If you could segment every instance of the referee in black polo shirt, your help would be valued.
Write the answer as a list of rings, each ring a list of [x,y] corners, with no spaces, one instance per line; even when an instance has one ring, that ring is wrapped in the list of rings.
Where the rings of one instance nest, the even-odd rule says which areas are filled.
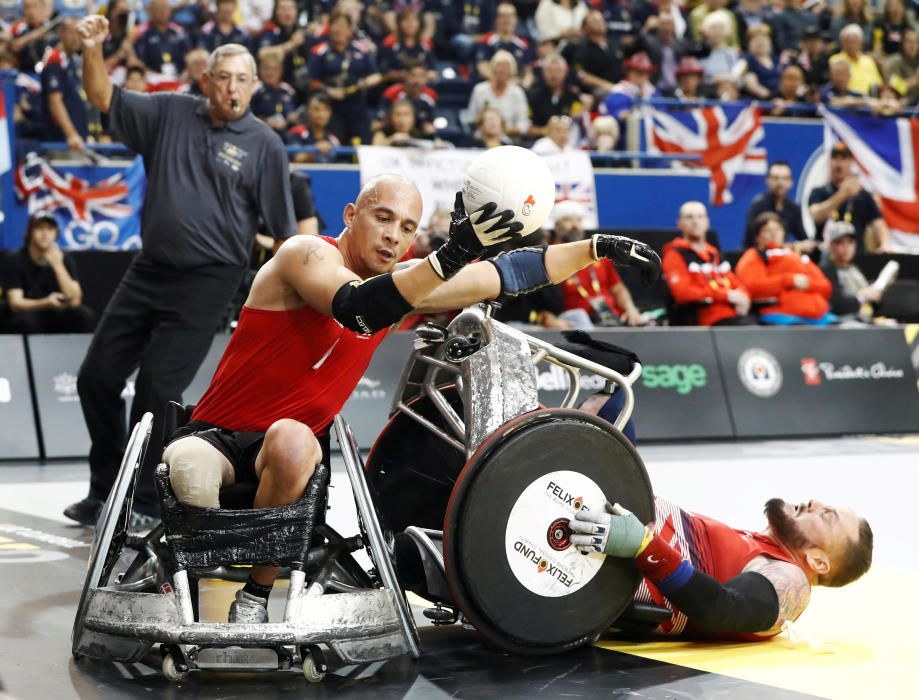
[[[279,240],[295,234],[286,152],[279,137],[248,110],[255,82],[255,61],[245,47],[233,43],[220,47],[209,56],[204,99],[169,93],[145,95],[113,87],[103,61],[102,44],[108,33],[108,20],[97,15],[83,19],[77,27],[84,46],[83,85],[89,101],[108,116],[116,138],[143,157],[148,181],[142,224],[143,247],[130,266],[103,315],[79,373],[78,389],[91,440],[89,496],[64,510],[66,516],[81,523],[93,524],[115,480],[126,439],[122,390],[131,371],[138,369],[130,420],[134,425],[147,410],[155,413],[154,429],[134,500],[135,511],[144,516],[156,516],[158,508],[151,474],[161,455],[164,410],[168,400],[179,400],[208,352],[216,326],[243,277],[260,218],[264,232]]]

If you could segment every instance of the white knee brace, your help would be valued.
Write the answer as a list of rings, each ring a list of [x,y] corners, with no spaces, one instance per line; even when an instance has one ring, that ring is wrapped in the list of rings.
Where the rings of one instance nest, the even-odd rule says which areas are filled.
[[[163,458],[170,468],[170,482],[177,499],[184,504],[200,507],[219,508],[219,488],[225,483],[233,483],[233,469],[226,457],[213,446],[203,439],[193,436],[188,436],[175,441],[166,448]]]

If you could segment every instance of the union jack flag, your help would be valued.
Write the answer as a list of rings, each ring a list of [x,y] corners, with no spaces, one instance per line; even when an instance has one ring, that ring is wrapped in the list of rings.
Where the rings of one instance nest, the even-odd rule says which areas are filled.
[[[28,154],[14,172],[14,186],[17,198],[27,206],[29,215],[38,211],[53,212],[64,236],[63,246],[67,248],[109,248],[118,249],[139,247],[140,214],[145,188],[145,177],[141,160],[137,158],[134,163],[126,169],[94,182],[73,172],[60,172],[34,152]],[[88,174],[94,169],[83,168]],[[105,232],[105,241],[99,234]]]
[[[882,214],[892,232],[904,234],[919,234],[919,180],[916,170],[919,159],[919,120],[903,118],[894,119],[855,115],[826,109],[824,113],[825,135],[825,148],[828,152],[837,141],[841,140],[847,145],[866,181],[867,189],[874,191],[880,197]]]
[[[760,176],[766,173],[766,151],[764,145],[765,133],[761,123],[759,109],[751,105],[725,104],[717,106],[686,109],[679,107],[646,107],[644,122],[647,151],[653,154],[677,154],[700,155],[701,162],[689,163],[689,167],[705,167],[711,171],[710,200],[715,207],[730,203],[739,190],[761,184],[760,177],[737,178],[741,175]]]

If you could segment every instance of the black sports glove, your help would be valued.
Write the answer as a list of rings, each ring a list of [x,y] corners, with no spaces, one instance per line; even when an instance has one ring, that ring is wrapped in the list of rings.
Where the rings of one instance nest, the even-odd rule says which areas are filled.
[[[594,234],[592,238],[592,254],[595,259],[608,258],[615,264],[619,266],[640,268],[641,274],[642,285],[648,286],[652,285],[658,280],[661,270],[661,260],[658,254],[647,244],[627,237],[607,234]]]
[[[428,256],[428,260],[438,275],[445,280],[449,279],[466,265],[481,257],[485,248],[518,237],[523,227],[523,223],[512,221],[514,214],[510,209],[498,212],[496,203],[487,203],[467,216],[461,192],[457,192],[451,219],[449,237],[446,243]]]

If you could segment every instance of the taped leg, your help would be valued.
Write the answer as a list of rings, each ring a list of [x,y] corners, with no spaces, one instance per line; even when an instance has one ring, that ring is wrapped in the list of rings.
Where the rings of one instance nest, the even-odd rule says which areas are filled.
[[[235,473],[232,465],[223,453],[204,439],[194,436],[187,436],[173,441],[166,447],[162,460],[170,466],[170,483],[177,499],[184,504],[200,507],[219,508],[219,491],[221,486],[234,484],[235,480]]]

